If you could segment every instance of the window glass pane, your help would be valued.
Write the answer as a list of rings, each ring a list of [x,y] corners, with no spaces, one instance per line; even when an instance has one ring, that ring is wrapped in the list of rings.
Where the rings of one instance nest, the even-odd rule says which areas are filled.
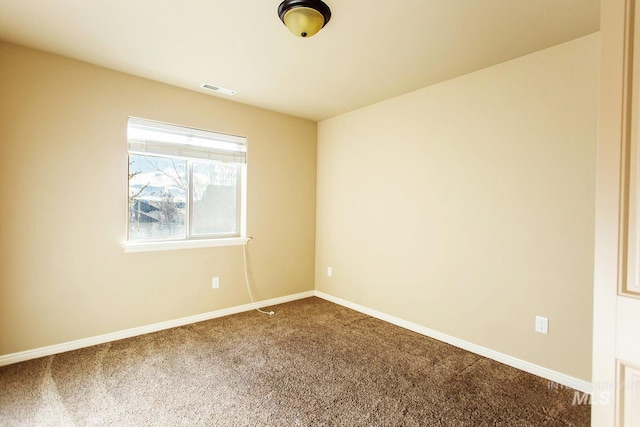
[[[239,166],[233,163],[213,162],[205,162],[193,161],[193,194],[192,231],[193,235],[221,234],[238,235],[238,187],[239,183],[238,176]]]
[[[132,154],[129,158],[129,240],[172,239],[182,239],[186,237],[186,206],[188,182],[187,177],[187,164],[185,160]]]

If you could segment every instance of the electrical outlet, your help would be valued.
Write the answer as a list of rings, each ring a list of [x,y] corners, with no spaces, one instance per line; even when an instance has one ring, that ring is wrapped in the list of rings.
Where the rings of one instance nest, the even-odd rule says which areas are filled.
[[[219,288],[220,280],[219,282],[219,277],[213,277],[212,282],[212,289],[216,289]]]
[[[332,277],[332,267],[327,267],[327,275],[328,277]]]
[[[536,316],[535,321],[535,331],[539,333],[546,334],[548,334],[548,318],[539,316]]]

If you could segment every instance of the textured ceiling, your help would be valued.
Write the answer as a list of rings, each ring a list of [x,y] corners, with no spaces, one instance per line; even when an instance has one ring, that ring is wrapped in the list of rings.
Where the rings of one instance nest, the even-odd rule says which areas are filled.
[[[280,22],[276,12],[280,0],[66,0],[0,0],[0,39],[39,49],[193,90],[207,92],[199,87],[203,81],[235,90],[237,94],[227,99],[314,120],[320,120],[598,31],[599,27],[599,0],[324,0],[332,9],[332,19],[325,28],[313,38],[303,39],[293,36]]]

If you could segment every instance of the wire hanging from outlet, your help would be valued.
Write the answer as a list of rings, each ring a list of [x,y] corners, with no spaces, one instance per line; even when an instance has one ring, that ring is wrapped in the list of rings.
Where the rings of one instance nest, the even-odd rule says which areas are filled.
[[[247,266],[246,247],[251,238],[248,238],[246,242],[243,245],[243,253],[244,269],[245,281],[248,293],[252,304],[255,304],[251,291],[248,276]],[[261,308],[256,308],[256,312],[257,311],[263,314],[266,314],[271,316],[275,314],[273,310],[268,312],[260,309]]]

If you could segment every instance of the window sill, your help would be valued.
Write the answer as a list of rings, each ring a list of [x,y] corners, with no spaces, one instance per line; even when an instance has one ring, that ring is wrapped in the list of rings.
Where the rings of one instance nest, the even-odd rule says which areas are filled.
[[[145,252],[201,248],[242,245],[247,243],[250,238],[240,237],[236,237],[232,238],[214,239],[190,240],[171,241],[155,242],[127,242],[122,245],[124,249],[125,253],[130,253]]]

